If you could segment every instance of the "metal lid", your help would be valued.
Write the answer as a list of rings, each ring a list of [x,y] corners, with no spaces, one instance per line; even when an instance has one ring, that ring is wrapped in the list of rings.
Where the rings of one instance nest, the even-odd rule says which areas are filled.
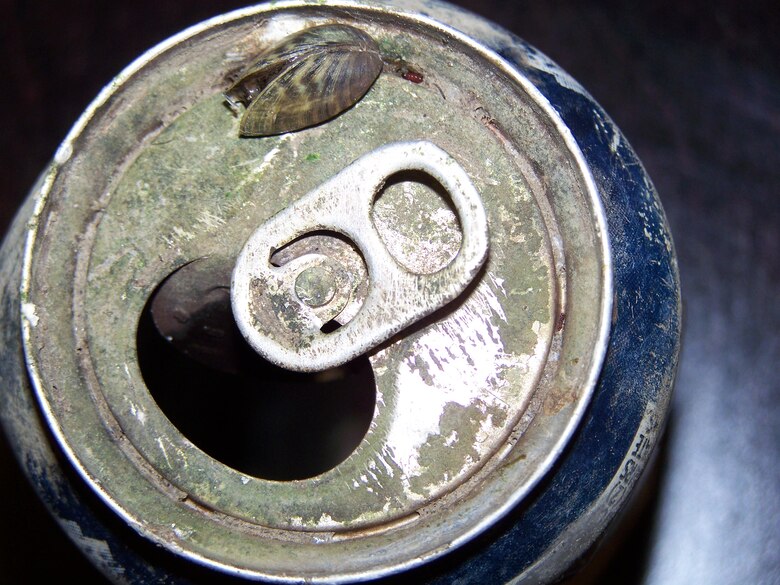
[[[46,418],[67,455],[91,487],[139,532],[179,554],[232,573],[283,581],[306,579],[335,582],[380,576],[422,563],[474,537],[518,503],[548,470],[576,428],[597,378],[605,349],[611,311],[611,270],[602,209],[589,172],[567,129],[533,86],[494,54],[459,32],[414,11],[372,4],[281,2],[236,12],[192,28],[141,57],[100,94],[59,149],[30,228],[24,274],[23,323],[28,364]],[[169,420],[148,389],[138,357],[138,325],[154,291],[174,270],[202,257],[233,263],[256,228],[363,157],[392,143],[431,142],[462,169],[482,201],[489,230],[489,256],[470,282],[430,316],[402,330],[367,353],[374,380],[375,407],[370,426],[355,450],[334,468],[309,478],[278,482],[241,473],[206,453]],[[376,39],[385,62],[383,73],[360,102],[333,120],[305,130],[264,138],[238,138],[238,121],[224,105],[226,81],[264,49],[304,27],[335,22],[352,25]],[[395,174],[371,205],[371,219],[386,252],[411,273],[432,274],[447,266],[465,249],[464,221],[437,181]],[[229,386],[218,397],[230,401]]]

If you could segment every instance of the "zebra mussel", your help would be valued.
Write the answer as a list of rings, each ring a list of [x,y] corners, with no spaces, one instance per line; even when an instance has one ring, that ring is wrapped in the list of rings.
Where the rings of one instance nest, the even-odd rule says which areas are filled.
[[[259,137],[295,131],[319,124],[333,118],[352,106],[364,96],[382,71],[383,61],[377,44],[373,38],[359,29],[343,24],[332,24],[312,27],[289,36],[260,56],[259,60],[223,94],[229,106],[238,113],[240,104],[246,107],[240,122],[239,135],[246,137]]]

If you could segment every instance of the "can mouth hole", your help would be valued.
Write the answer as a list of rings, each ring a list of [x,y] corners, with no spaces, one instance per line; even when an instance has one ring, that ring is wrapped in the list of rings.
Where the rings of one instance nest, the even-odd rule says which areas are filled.
[[[143,312],[137,331],[137,349],[140,369],[150,393],[162,411],[182,434],[211,457],[244,474],[267,480],[288,481],[310,478],[332,469],[348,457],[365,437],[374,414],[376,399],[376,384],[368,357],[362,356],[342,366],[318,373],[301,373],[289,371],[272,364],[256,354],[244,340],[234,322],[225,327],[233,354],[228,372],[186,354],[181,345],[175,346],[163,337],[155,326],[152,316],[153,293]]]
[[[375,198],[371,211],[373,224],[389,253],[400,264],[415,274],[434,274],[449,265],[457,255],[461,247],[463,236],[459,217],[447,189],[425,171],[407,170],[391,175]]]

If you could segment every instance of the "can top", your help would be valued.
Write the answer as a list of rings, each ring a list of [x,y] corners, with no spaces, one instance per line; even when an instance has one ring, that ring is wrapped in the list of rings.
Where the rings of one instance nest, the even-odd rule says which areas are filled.
[[[485,22],[447,8],[406,2],[401,6],[331,0],[316,3],[293,1],[264,5],[226,15],[190,29],[141,57],[98,97],[59,150],[31,224],[23,287],[25,348],[30,372],[46,418],[69,458],[92,488],[139,532],[178,553],[224,571],[259,578],[337,582],[389,574],[427,561],[474,537],[518,503],[544,475],[573,434],[595,384],[605,349],[611,314],[611,266],[600,199],[578,148],[551,106],[524,77],[478,41],[496,33]],[[139,324],[156,290],[177,269],[204,258],[230,272],[252,233],[360,160],[392,144],[430,143],[462,171],[483,205],[490,244],[459,287],[428,315],[416,317],[367,349],[375,404],[366,434],[342,462],[312,477],[280,482],[243,472],[208,454],[172,422],[150,392],[139,356]],[[373,289],[397,290],[402,274],[418,275],[419,299],[430,299],[434,277],[467,256],[471,234],[446,170],[438,177],[431,171],[391,171],[368,199],[366,233],[400,269],[385,277],[347,225],[329,232],[322,218],[305,237],[293,236],[262,261],[274,266],[306,261],[284,286],[325,325],[334,318],[345,331],[369,304]],[[256,57],[296,31],[333,22],[355,27],[375,40],[383,61],[382,73],[357,104],[320,125],[272,137],[239,138],[240,119],[231,113],[222,94]],[[396,318],[399,305],[389,292],[382,299],[380,320]],[[260,303],[251,322],[274,312]],[[225,387],[214,400],[230,400],[231,387]],[[174,389],[187,401],[187,387]]]

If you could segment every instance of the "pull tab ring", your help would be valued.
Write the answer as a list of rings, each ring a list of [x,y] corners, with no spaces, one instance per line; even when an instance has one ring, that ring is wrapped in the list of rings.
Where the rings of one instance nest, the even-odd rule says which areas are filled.
[[[273,217],[255,231],[242,249],[233,272],[231,298],[234,316],[243,335],[257,352],[277,365],[296,371],[316,371],[338,366],[379,345],[403,329],[447,304],[461,294],[476,276],[487,258],[489,246],[487,218],[480,196],[463,168],[446,152],[428,141],[390,143],[361,157],[330,179]],[[418,274],[403,266],[390,254],[371,220],[371,211],[375,198],[389,177],[401,171],[422,171],[437,180],[448,192],[459,218],[462,231],[461,249],[450,263],[433,274]],[[352,241],[363,257],[368,273],[368,291],[361,307],[349,322],[332,332],[323,331],[324,322],[345,307],[345,297],[358,285],[337,261],[326,254],[308,254],[278,267],[271,263],[273,253],[306,234],[323,230],[337,232]]]

